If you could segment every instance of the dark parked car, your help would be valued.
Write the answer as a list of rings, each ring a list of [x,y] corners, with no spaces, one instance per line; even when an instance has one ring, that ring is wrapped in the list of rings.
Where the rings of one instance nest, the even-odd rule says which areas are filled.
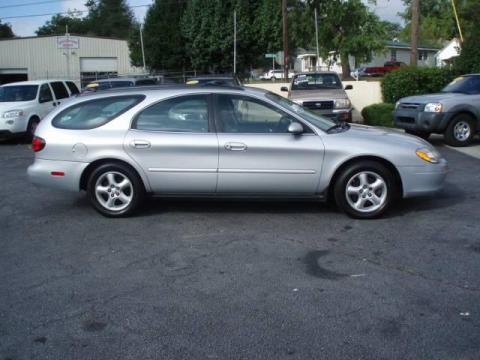
[[[438,93],[433,94],[412,96],[400,99],[397,103],[394,114],[395,127],[403,128],[407,132],[427,139],[431,133],[444,133],[446,143],[452,146],[465,146],[471,143],[473,138],[480,130],[480,74],[462,75],[455,79]]]
[[[105,90],[113,88],[119,88],[135,86],[149,86],[158,84],[156,78],[113,78],[107,79],[96,80],[89,83],[82,92],[89,92],[94,91]]]
[[[203,75],[199,76],[192,77],[187,79],[186,84],[189,85],[201,85],[232,86],[242,86],[241,82],[236,76],[232,75]]]

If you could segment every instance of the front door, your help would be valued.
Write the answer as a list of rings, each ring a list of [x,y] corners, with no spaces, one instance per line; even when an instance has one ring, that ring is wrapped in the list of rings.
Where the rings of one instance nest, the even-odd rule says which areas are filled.
[[[298,121],[280,109],[266,102],[252,97],[226,94],[220,94],[215,96],[216,121],[217,125],[219,146],[219,170],[217,192],[225,194],[231,193],[248,194],[309,195],[315,193],[319,182],[324,150],[323,142],[309,127],[303,124],[305,133],[300,135],[294,135],[288,132],[288,128],[291,122]]]
[[[182,194],[186,193],[207,194],[214,193],[216,189],[218,161],[218,142],[216,133],[212,129],[212,121],[210,117],[210,95],[206,94],[174,97],[164,100],[149,106],[137,115],[125,139],[125,148],[132,158],[143,168],[149,179],[152,190],[156,193]]]

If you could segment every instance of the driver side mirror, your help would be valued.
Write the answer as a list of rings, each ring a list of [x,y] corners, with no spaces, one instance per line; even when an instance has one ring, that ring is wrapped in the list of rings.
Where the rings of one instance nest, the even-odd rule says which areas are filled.
[[[289,126],[288,128],[288,132],[294,135],[298,135],[303,133],[304,132],[304,128],[303,127],[300,123],[296,122],[292,122]]]
[[[281,89],[282,92],[288,92],[288,88],[286,86],[282,86]]]
[[[353,86],[351,85],[346,85],[345,88],[345,90],[352,90],[353,88]]]

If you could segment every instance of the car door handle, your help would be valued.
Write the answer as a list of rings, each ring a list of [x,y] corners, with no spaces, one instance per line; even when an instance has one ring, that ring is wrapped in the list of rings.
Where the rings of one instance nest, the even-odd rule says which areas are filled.
[[[134,140],[131,142],[131,146],[135,148],[142,149],[150,148],[151,145],[149,141],[141,140]]]
[[[247,145],[243,143],[233,142],[228,142],[230,143],[226,143],[224,146],[226,150],[235,151],[243,151],[247,150]]]

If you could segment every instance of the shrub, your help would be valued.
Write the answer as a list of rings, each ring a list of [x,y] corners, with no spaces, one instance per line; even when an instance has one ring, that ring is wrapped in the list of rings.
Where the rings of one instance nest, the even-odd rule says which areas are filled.
[[[386,103],[394,103],[403,97],[438,92],[445,86],[455,78],[455,72],[449,69],[441,68],[426,68],[404,67],[396,71],[393,71],[385,75],[381,85],[383,98]]]
[[[363,118],[366,125],[378,126],[389,127],[393,127],[393,118],[394,104],[386,103],[380,103],[376,104],[370,105],[362,109],[361,114]]]

